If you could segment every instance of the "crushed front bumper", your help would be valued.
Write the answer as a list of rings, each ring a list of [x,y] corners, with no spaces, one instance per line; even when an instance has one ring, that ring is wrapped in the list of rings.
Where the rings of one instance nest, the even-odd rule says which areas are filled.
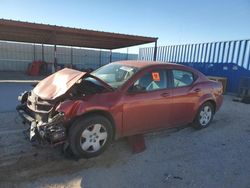
[[[64,125],[65,118],[63,113],[58,113],[53,117],[48,120],[48,122],[42,122],[35,119],[32,114],[28,110],[26,105],[18,105],[16,109],[22,119],[24,124],[28,124],[29,126],[29,130],[28,128],[30,141],[37,141],[40,143],[44,143],[55,144],[62,143],[65,141],[66,137],[66,131]]]

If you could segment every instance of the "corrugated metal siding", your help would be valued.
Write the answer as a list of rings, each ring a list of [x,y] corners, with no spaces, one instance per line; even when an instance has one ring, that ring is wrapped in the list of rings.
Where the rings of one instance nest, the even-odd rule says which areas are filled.
[[[226,41],[220,42],[216,42],[195,44],[175,45],[167,46],[163,46],[157,47],[157,55],[156,60],[159,61],[179,63],[234,63],[243,68],[250,70],[250,39],[246,40]],[[139,50],[139,60],[153,60],[154,46],[149,48],[143,48]]]
[[[23,71],[23,72],[27,70],[28,64],[35,60],[42,60],[42,45],[36,44],[16,43],[10,42],[0,41],[0,71]],[[69,47],[57,46],[57,64],[70,64],[72,60],[72,62],[77,68],[82,69],[87,68],[91,68],[95,69],[110,62],[110,51],[93,50],[75,47]],[[111,60],[113,61],[124,60],[128,59],[131,60],[138,60],[138,54],[130,54],[113,52]],[[54,62],[54,46],[48,45],[44,45],[44,61],[49,62]]]
[[[228,78],[228,86],[227,91],[236,92],[238,88],[239,81],[242,76],[246,76],[250,77],[250,39],[246,40],[226,41],[220,42],[202,43],[196,44],[174,45],[157,47],[157,55],[156,60],[166,62],[178,63],[193,67],[201,71],[206,75],[215,76],[222,76]],[[154,51],[154,47],[149,48],[143,48],[139,50],[139,60],[153,60]]]

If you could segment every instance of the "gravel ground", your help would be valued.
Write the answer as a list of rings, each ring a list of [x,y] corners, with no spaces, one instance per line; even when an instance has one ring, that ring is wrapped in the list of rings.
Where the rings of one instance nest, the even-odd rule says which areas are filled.
[[[221,109],[216,115],[210,127],[197,131],[190,127],[182,129],[173,129],[155,133],[145,136],[147,148],[144,152],[137,154],[132,154],[131,149],[125,139],[118,140],[102,155],[96,158],[87,160],[83,159],[77,161],[73,159],[64,158],[59,148],[37,147],[33,147],[24,137],[22,133],[23,127],[15,112],[0,112],[0,187],[23,187],[27,188],[32,187],[94,187],[147,187],[151,188],[156,187],[198,187],[212,188],[230,187],[235,188],[250,187],[250,105],[234,102],[232,102],[232,96],[225,96],[225,100]]]

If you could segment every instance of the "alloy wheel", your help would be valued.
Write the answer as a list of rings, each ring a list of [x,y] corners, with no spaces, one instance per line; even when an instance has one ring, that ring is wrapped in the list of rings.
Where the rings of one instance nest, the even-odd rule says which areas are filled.
[[[83,131],[80,138],[80,143],[82,150],[84,150],[86,152],[95,152],[101,149],[104,145],[107,139],[108,135],[106,128],[101,124],[96,124],[89,126],[85,129]]]

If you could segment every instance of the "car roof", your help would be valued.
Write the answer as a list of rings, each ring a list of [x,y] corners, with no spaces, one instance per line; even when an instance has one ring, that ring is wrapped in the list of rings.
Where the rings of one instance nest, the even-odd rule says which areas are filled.
[[[135,60],[127,60],[125,61],[119,61],[113,62],[113,63],[125,65],[139,68],[143,68],[148,67],[160,65],[166,65],[166,66],[168,65],[172,67],[185,67],[185,66],[173,63],[167,62],[151,61]]]
[[[166,62],[152,61],[134,60],[128,60],[124,61],[119,61],[113,62],[113,63],[125,65],[133,67],[138,67],[136,68],[142,69],[148,67],[152,67],[160,65],[163,65],[169,68],[175,69],[179,69],[178,68],[183,70],[190,71],[194,73],[198,76],[204,79],[206,79],[206,76],[202,74],[202,73],[195,69],[191,67],[175,63]]]

